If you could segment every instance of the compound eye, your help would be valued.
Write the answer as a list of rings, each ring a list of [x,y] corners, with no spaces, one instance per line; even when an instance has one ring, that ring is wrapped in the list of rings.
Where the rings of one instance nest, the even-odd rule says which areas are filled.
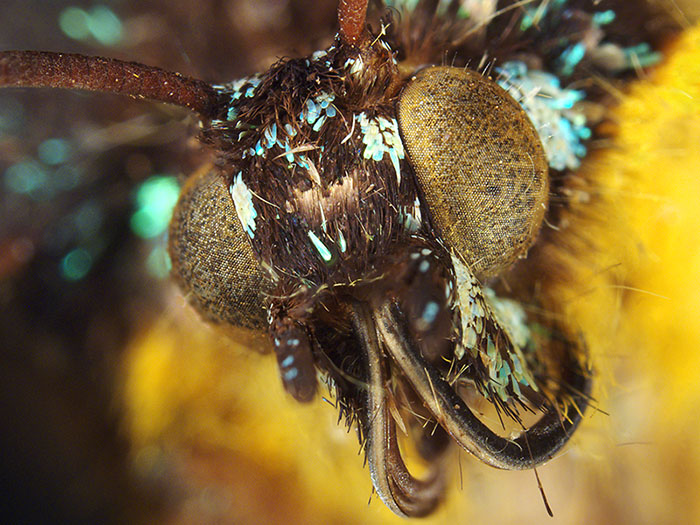
[[[190,178],[184,188],[174,211],[169,233],[169,249],[173,267],[172,274],[191,304],[209,321],[233,328],[234,336],[241,339],[255,332],[266,330],[265,292],[269,290],[269,285],[237,217],[235,208],[222,177],[211,170]]]
[[[404,88],[398,104],[400,130],[435,225],[445,242],[462,256],[479,278],[486,278],[499,274],[525,253],[534,240],[543,219],[548,200],[548,176],[547,161],[538,134],[523,109],[496,83],[476,72],[452,67],[432,67],[420,71]]]

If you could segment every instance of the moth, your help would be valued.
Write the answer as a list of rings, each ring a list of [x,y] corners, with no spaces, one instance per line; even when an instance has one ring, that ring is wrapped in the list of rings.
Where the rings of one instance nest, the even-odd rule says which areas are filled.
[[[562,86],[593,75],[619,75],[657,59],[639,34],[629,35],[616,20],[626,14],[583,2],[417,1],[340,1],[338,9],[338,35],[331,46],[306,57],[282,59],[268,70],[232,82],[212,84],[140,64],[76,55],[5,51],[0,54],[0,86],[75,88],[119,93],[184,106],[202,118],[201,141],[216,152],[216,169],[192,178],[184,188],[170,226],[170,252],[175,280],[205,319],[248,333],[267,332],[277,359],[284,388],[301,403],[313,400],[322,381],[335,395],[341,414],[358,429],[376,493],[393,512],[406,516],[426,516],[439,504],[446,482],[446,452],[453,441],[489,465],[506,469],[531,469],[550,459],[570,440],[590,401],[592,373],[587,363],[584,338],[537,293],[537,278],[519,272],[529,251],[550,240],[545,220],[556,224],[556,202],[566,194],[565,173],[577,169],[596,120],[582,103],[602,104],[604,96],[591,85],[579,90]],[[399,450],[398,428],[412,439],[430,468],[425,479],[412,477]],[[471,407],[480,399],[490,404],[503,425],[500,431],[488,427]]]

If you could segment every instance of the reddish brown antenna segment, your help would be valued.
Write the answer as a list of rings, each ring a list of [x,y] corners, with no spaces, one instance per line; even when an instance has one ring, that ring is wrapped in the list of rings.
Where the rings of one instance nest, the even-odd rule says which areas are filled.
[[[128,95],[137,98],[148,99],[182,106],[198,113],[205,118],[216,118],[225,104],[221,94],[205,82],[158,68],[137,63],[105,58],[71,54],[34,51],[0,51],[0,87],[46,87],[108,92]]]
[[[341,38],[346,44],[357,46],[365,30],[366,15],[368,0],[340,0],[338,10],[339,29]]]

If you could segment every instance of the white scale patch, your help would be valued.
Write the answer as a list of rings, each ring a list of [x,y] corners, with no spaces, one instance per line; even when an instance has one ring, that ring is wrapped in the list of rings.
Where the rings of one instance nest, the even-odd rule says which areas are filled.
[[[345,63],[344,67],[349,70],[350,74],[354,76],[362,72],[364,65],[362,58],[359,56],[356,58],[348,58]]]
[[[407,231],[411,233],[417,232],[422,227],[422,214],[420,208],[420,202],[417,196],[412,206],[403,206],[399,212],[399,220]]]
[[[387,153],[394,167],[399,185],[401,181],[400,160],[405,159],[405,153],[403,145],[398,129],[398,124],[396,119],[387,119],[383,117],[370,118],[363,112],[355,117],[361,128],[365,150],[362,157],[366,159],[371,159],[378,162],[384,158],[384,154]]]
[[[525,312],[519,304],[513,300],[498,298],[491,289],[482,290],[481,286],[465,264],[453,253],[452,260],[455,276],[456,291],[454,306],[459,318],[462,330],[462,340],[455,350],[455,356],[460,360],[468,350],[474,357],[479,358],[487,367],[491,378],[500,397],[505,400],[508,396],[504,388],[510,383],[516,393],[520,392],[518,383],[538,389],[527,367],[522,348],[527,345],[530,335]],[[490,336],[485,329],[485,320],[490,320],[496,327],[504,332],[511,344],[507,360],[500,354]]]
[[[456,357],[460,359],[464,356],[465,350],[475,351],[477,343],[477,336],[483,329],[484,304],[480,293],[480,289],[476,280],[468,269],[459,258],[453,255],[452,260],[455,273],[456,289],[455,305],[460,318],[462,330],[462,344],[457,346],[455,350]]]
[[[239,172],[230,188],[230,193],[234,203],[238,217],[244,229],[250,238],[254,238],[254,233],[256,229],[256,225],[255,220],[257,216],[257,212],[253,204],[253,195],[245,184],[242,179],[242,172]]]
[[[487,287],[483,289],[484,297],[499,324],[506,330],[513,341],[519,347],[525,347],[528,343],[531,337],[530,329],[527,324],[527,317],[525,311],[519,303],[511,299],[498,297],[491,288]]]

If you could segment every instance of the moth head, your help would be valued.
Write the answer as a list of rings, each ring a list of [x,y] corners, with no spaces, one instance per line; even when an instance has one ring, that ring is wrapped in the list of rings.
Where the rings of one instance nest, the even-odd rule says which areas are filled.
[[[286,391],[304,403],[315,397],[319,370],[349,421],[357,421],[376,492],[397,515],[418,516],[431,512],[440,499],[444,478],[443,458],[451,436],[465,449],[494,467],[514,469],[528,468],[547,460],[563,446],[578,423],[589,387],[573,341],[555,342],[544,336],[536,354],[528,351],[527,320],[512,322],[496,313],[506,303],[488,295],[478,282],[500,275],[531,247],[545,215],[549,188],[546,157],[537,132],[521,107],[499,85],[478,73],[451,67],[427,67],[405,82],[388,45],[380,38],[368,39],[359,34],[358,45],[339,42],[307,59],[282,61],[265,74],[221,87],[231,100],[226,121],[218,121],[205,136],[221,153],[222,174],[202,173],[186,185],[173,217],[169,240],[174,274],[191,302],[209,320],[259,334],[268,331]],[[487,427],[469,408],[467,398],[477,394],[511,417],[524,432],[510,439]],[[397,423],[405,416],[405,429],[415,438],[431,472],[423,480],[415,480],[404,463],[397,440]],[[519,417],[520,411],[542,410],[527,428]],[[561,381],[552,385],[543,380],[549,367]],[[426,433],[423,423],[433,418],[438,426]],[[570,403],[568,387],[583,394]],[[294,84],[294,93],[278,88]]]
[[[548,171],[546,157],[538,134],[524,110],[497,84],[479,73],[456,67],[430,67],[419,72],[407,83],[397,104],[400,130],[435,226],[446,243],[460,254],[478,277],[486,278],[498,275],[526,253],[534,240],[542,222],[548,201]]]

